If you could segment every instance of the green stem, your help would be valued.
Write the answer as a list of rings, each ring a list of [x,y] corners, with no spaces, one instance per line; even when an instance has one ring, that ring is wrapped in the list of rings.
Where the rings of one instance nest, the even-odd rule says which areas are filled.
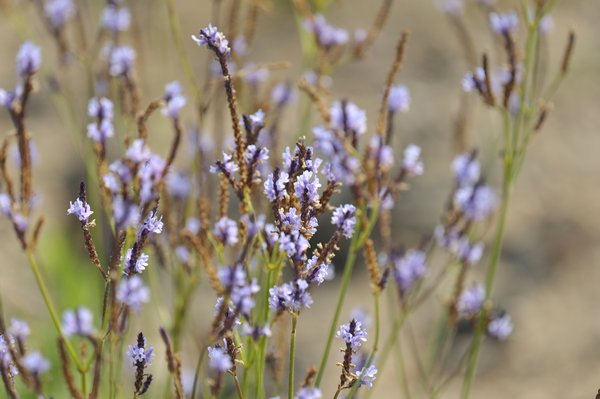
[[[63,333],[60,321],[40,271],[39,267],[35,258],[30,250],[26,250],[26,255],[39,288],[56,330],[65,343],[67,351],[81,374],[85,374],[85,370],[71,343],[66,338]]]
[[[263,399],[266,397],[264,387],[264,369],[266,357],[266,351],[267,337],[263,335],[260,339],[258,354],[258,359],[256,367],[257,369],[257,382],[255,386],[255,393],[254,398],[259,399]],[[261,326],[267,322],[269,311],[268,301],[269,297],[269,290],[274,284],[275,279],[278,272],[278,268],[274,269],[269,268],[267,279],[267,284],[264,290],[264,294],[260,318]]]
[[[292,313],[292,326],[290,344],[289,364],[288,379],[288,399],[293,399],[294,385],[295,354],[296,336],[296,330],[298,317],[298,313]]]
[[[495,235],[490,262],[486,274],[485,286],[486,296],[486,302],[492,294],[493,285],[496,274],[501,252],[504,233],[510,195],[511,183],[510,178],[512,170],[512,163],[508,163],[505,167],[505,175],[499,221]],[[468,399],[478,360],[479,353],[484,334],[487,315],[487,311],[482,311],[478,321],[467,363],[467,367],[463,383],[461,398]]]
[[[331,323],[325,347],[320,364],[315,383],[316,388],[320,386],[322,380],[329,356],[333,339],[337,328],[341,310],[354,266],[357,250],[356,245],[358,234],[355,234],[352,239],[349,252],[344,266],[344,270],[335,310]]]

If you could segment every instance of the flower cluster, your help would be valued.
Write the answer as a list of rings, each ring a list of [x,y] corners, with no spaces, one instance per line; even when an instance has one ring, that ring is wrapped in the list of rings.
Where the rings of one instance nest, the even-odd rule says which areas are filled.
[[[102,98],[91,98],[88,104],[88,116],[95,121],[87,125],[87,134],[90,139],[97,143],[104,144],[107,138],[114,136],[113,113],[113,102],[103,96]]]

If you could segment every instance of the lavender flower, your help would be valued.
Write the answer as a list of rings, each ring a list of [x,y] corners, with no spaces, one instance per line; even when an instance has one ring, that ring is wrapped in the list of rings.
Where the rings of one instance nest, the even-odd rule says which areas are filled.
[[[230,54],[230,49],[228,41],[223,33],[219,32],[217,28],[212,25],[208,25],[208,27],[200,30],[198,36],[192,35],[192,39],[200,46],[205,45],[212,49],[216,50],[221,54],[227,56]]]
[[[15,92],[8,91],[1,88],[0,89],[0,106],[1,106],[7,109],[11,109],[15,100],[17,96]]]
[[[426,255],[423,251],[415,250],[408,250],[404,256],[394,258],[394,276],[401,293],[406,293],[411,289],[414,283],[425,275],[427,268],[426,259]]]
[[[215,224],[214,231],[215,236],[226,246],[232,246],[236,244],[239,240],[238,235],[238,228],[236,222],[226,217],[223,217]]]
[[[378,168],[382,171],[389,171],[394,163],[394,155],[391,146],[385,145],[383,137],[379,135],[374,135],[369,144],[370,151]]]
[[[258,341],[262,336],[270,337],[272,334],[271,330],[268,325],[261,327],[257,325],[252,326],[248,324],[244,324],[242,331],[243,334],[252,337],[253,341]]]
[[[466,154],[462,154],[458,156],[453,160],[452,167],[457,182],[459,186],[465,186],[474,184],[479,180],[480,176],[480,166],[478,161],[474,157],[470,152]]]
[[[22,366],[30,372],[37,375],[47,372],[50,368],[50,362],[45,358],[38,352],[28,352],[21,360]]]
[[[292,90],[290,85],[285,83],[278,83],[273,89],[271,93],[271,100],[277,107],[281,107],[295,100],[295,92]]]
[[[186,220],[185,229],[192,233],[192,234],[196,235],[199,233],[202,226],[200,220],[197,218],[191,217]]]
[[[88,124],[87,129],[87,135],[93,140],[98,143],[104,143],[108,137],[112,137],[114,134],[114,129],[112,120],[113,118],[113,104],[108,98],[91,98],[88,104],[88,115],[93,118],[97,118],[96,122]]]
[[[135,265],[131,265],[132,249],[128,249],[125,256],[124,267],[123,272],[125,275],[136,274],[141,274],[145,269],[148,265],[149,256],[144,253],[139,253],[139,254],[136,260]]]
[[[93,321],[93,315],[91,311],[84,307],[80,307],[75,310],[68,310],[63,313],[62,320],[62,329],[65,336],[69,337],[75,335],[86,336],[90,336],[94,334]]]
[[[173,172],[167,173],[166,182],[167,190],[169,194],[175,198],[180,199],[186,199],[189,194],[191,188],[190,179],[185,175],[181,173]]]
[[[245,159],[248,164],[261,163],[269,159],[268,153],[268,149],[264,147],[260,147],[252,144],[247,147],[244,156]]]
[[[74,4],[72,0],[51,0],[44,6],[45,13],[50,23],[54,29],[58,29],[61,27],[75,15],[75,8]]]
[[[289,233],[283,233],[279,235],[279,241],[280,249],[286,253],[292,260],[302,260],[305,252],[310,246],[309,241],[298,231],[293,231]]]
[[[349,323],[341,325],[339,329],[336,334],[336,337],[340,338],[354,349],[359,348],[363,343],[367,341],[367,332],[362,329],[362,323],[354,319],[349,322]]]
[[[141,236],[143,234],[161,234],[165,223],[162,222],[162,216],[157,218],[156,210],[152,210],[148,215],[144,221],[139,231],[138,232],[138,236]]]
[[[130,75],[136,56],[135,50],[128,46],[121,46],[113,49],[110,54],[109,63],[109,71],[110,75],[114,77],[125,76]]]
[[[133,227],[138,224],[141,216],[138,209],[136,205],[127,201],[123,200],[123,198],[119,196],[115,196],[113,200],[113,207],[115,223],[121,228]]]
[[[437,5],[441,11],[452,16],[457,16],[461,14],[463,10],[464,6],[464,0],[437,0]]]
[[[454,201],[467,219],[477,221],[482,221],[489,217],[496,207],[497,203],[497,198],[493,189],[486,185],[476,185],[463,187],[457,190],[454,197]]]
[[[356,373],[356,377],[360,382],[359,387],[365,385],[369,388],[371,388],[376,378],[376,375],[378,371],[374,365],[370,365],[369,367],[364,367]]]
[[[289,181],[289,175],[285,171],[281,171],[277,169],[268,176],[264,183],[264,192],[267,198],[272,202],[277,200],[281,200],[286,194],[285,186]]]
[[[330,109],[331,119],[331,127],[341,131],[348,131],[353,133],[360,137],[367,131],[367,119],[366,112],[358,107],[357,105],[351,102],[344,101],[340,102],[339,101],[333,103]]]
[[[208,347],[209,367],[222,373],[227,371],[233,367],[233,364],[231,358],[225,349],[219,346],[213,347]]]
[[[304,27],[315,35],[316,40],[319,45],[327,48],[345,44],[348,40],[348,35],[347,31],[329,24],[326,20],[324,16],[320,14],[316,14],[312,20],[309,20],[304,23]]]
[[[247,72],[243,76],[244,80],[250,85],[256,85],[268,79],[269,75],[269,70],[263,67],[257,67],[254,63],[249,63],[244,66],[244,68]]]
[[[27,323],[23,321],[13,318],[9,327],[7,330],[8,334],[22,341],[28,336],[30,335],[30,329]]]
[[[222,171],[227,175],[231,175],[240,169],[238,166],[233,160],[233,155],[223,152],[223,162],[217,161],[216,166],[211,166],[209,170],[212,174]]]
[[[507,35],[515,31],[518,27],[519,23],[519,19],[517,14],[514,10],[506,13],[497,13],[493,12],[489,14],[490,25],[492,29],[498,34]]]
[[[477,90],[482,93],[486,92],[485,76],[485,72],[482,67],[477,67],[474,72],[467,72],[462,80],[462,87],[465,92],[470,92],[474,90]]]
[[[402,161],[403,168],[409,176],[419,176],[423,174],[424,168],[423,162],[420,160],[421,149],[419,146],[412,144],[405,148],[403,162]]]
[[[70,202],[70,205],[67,211],[67,215],[74,215],[78,218],[80,222],[87,224],[90,216],[94,213],[91,209],[89,203],[82,201],[78,197],[74,202]]]
[[[120,8],[112,4],[108,4],[104,9],[101,19],[101,23],[104,28],[109,31],[114,33],[126,31],[130,26],[131,18],[130,12],[128,8],[122,7]]]
[[[319,196],[318,191],[321,185],[317,176],[315,175],[313,180],[313,172],[309,171],[305,171],[298,178],[294,185],[295,194],[300,200],[303,205],[308,205],[308,206],[317,204],[319,200]]]
[[[321,263],[317,265],[318,258],[316,256],[312,256],[307,262],[305,269],[307,273],[306,279],[309,284],[316,280],[318,285],[322,284],[326,280],[331,280],[333,277],[332,273],[333,269],[332,265],[325,263]]]
[[[32,75],[39,70],[41,62],[41,52],[40,48],[31,42],[25,42],[21,47],[18,52],[16,57],[17,73],[21,78],[25,78]]]
[[[335,209],[332,216],[331,223],[337,226],[346,238],[351,238],[354,232],[356,222],[355,213],[356,207],[350,204],[345,204]]]
[[[146,340],[142,333],[138,334],[138,339],[135,345],[129,345],[128,348],[127,354],[131,360],[134,367],[138,367],[141,365],[144,367],[150,365],[154,356],[154,349],[152,345],[147,346]]]
[[[391,112],[400,112],[404,113],[409,111],[411,102],[411,97],[410,92],[406,86],[402,85],[393,85],[390,89],[388,100],[388,110]]]
[[[457,310],[461,313],[468,315],[475,315],[482,309],[485,298],[485,290],[481,284],[474,284],[469,288],[462,293],[458,299],[457,304]]]
[[[316,387],[304,387],[299,390],[294,398],[295,399],[321,399],[322,397],[322,393],[320,389]]]
[[[469,265],[473,265],[479,262],[483,254],[484,247],[483,243],[479,242],[475,243],[470,243],[468,237],[462,237],[456,244],[456,248],[454,251],[460,261],[464,262]]]
[[[501,314],[501,315],[494,318],[490,321],[487,327],[487,331],[490,336],[497,339],[501,341],[505,340],[511,335],[514,328],[510,315],[506,313]]]
[[[135,139],[130,145],[127,149],[125,154],[125,158],[135,163],[141,163],[146,161],[150,158],[152,154],[149,148],[145,144],[144,139]]]
[[[181,86],[178,81],[173,81],[165,86],[165,91],[164,100],[166,104],[162,111],[163,114],[168,116],[172,118],[178,118],[180,110],[185,106],[186,102],[186,98],[182,94],[183,91]]]
[[[274,286],[269,291],[269,307],[277,312],[287,310],[297,312],[304,308],[308,308],[313,302],[312,298],[308,290],[309,284],[304,279],[298,279],[294,282],[285,283],[280,286]]]
[[[122,279],[117,288],[116,296],[119,301],[136,311],[140,310],[143,303],[147,303],[149,301],[150,293],[149,289],[145,286],[141,277],[134,275],[134,276]]]
[[[191,254],[187,247],[183,245],[180,245],[175,248],[175,254],[178,260],[184,264],[189,264],[191,256]]]

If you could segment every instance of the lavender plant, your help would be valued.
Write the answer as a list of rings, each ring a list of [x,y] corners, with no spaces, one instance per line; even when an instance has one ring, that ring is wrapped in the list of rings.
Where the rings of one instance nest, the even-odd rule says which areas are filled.
[[[525,1],[520,12],[496,10],[491,2],[478,2],[488,15],[490,28],[502,45],[503,57],[497,69],[485,52],[463,79],[462,89],[502,116],[501,184],[498,189],[486,179],[477,148],[459,152],[451,165],[453,185],[439,223],[417,247],[403,248],[395,237],[392,216],[395,204],[425,170],[421,147],[409,143],[396,155],[396,119],[412,107],[410,89],[396,82],[408,44],[408,33],[401,33],[379,90],[382,94],[375,125],[369,125],[367,112],[350,99],[338,98],[330,87],[333,71],[368,55],[386,20],[393,1],[383,0],[370,28],[352,33],[327,21],[324,2],[293,1],[308,70],[297,82],[274,80],[271,71],[286,65],[249,63],[262,3],[231,1],[228,8],[216,0],[214,23],[189,36],[183,34],[172,0],[166,0],[169,24],[185,79],[165,84],[164,93],[148,95],[138,73],[137,33],[128,31],[137,18],[124,2],[108,0],[92,25],[81,5],[67,0],[36,1],[39,15],[57,48],[57,63],[66,69],[80,67],[87,81],[87,116],[78,124],[80,108],[76,101],[67,102],[68,114],[84,147],[85,177],[64,208],[81,231],[81,241],[98,281],[81,281],[101,300],[59,310],[38,263],[45,255],[37,249],[44,220],[33,181],[34,140],[28,128],[30,98],[39,90],[48,90],[39,78],[43,51],[30,41],[23,44],[15,57],[18,79],[15,90],[0,89],[0,102],[14,126],[0,147],[0,211],[11,225],[29,263],[55,331],[57,347],[30,348],[29,336],[39,334],[17,318],[7,325],[0,307],[0,373],[8,397],[69,395],[74,398],[160,397],[321,398],[329,391],[335,397],[369,397],[377,386],[391,354],[398,352],[399,391],[406,397],[437,397],[451,379],[463,379],[462,399],[469,397],[484,336],[506,341],[514,328],[511,318],[492,298],[511,195],[532,139],[545,123],[551,98],[567,72],[575,40],[571,33],[556,79],[543,91],[538,50],[543,30],[556,1]],[[415,340],[410,340],[419,374],[416,382],[406,378],[402,333],[412,331],[408,320],[436,297],[441,316],[428,347],[433,362],[427,365]],[[359,313],[342,317],[355,266],[365,266],[370,284],[371,316]],[[328,319],[318,342],[304,342],[297,337],[306,316],[317,306]],[[470,344],[456,370],[446,367],[449,348],[462,325],[471,326]],[[440,6],[458,28],[469,55],[475,51],[461,16],[462,1],[442,1]],[[153,145],[155,114],[159,109],[172,133],[167,146]],[[300,90],[304,94],[298,112],[303,119],[288,135],[281,124]],[[212,137],[206,133],[208,116],[231,122]],[[332,289],[340,272],[335,303],[318,303],[317,292]],[[208,57],[208,72],[202,85],[192,61]],[[485,281],[475,282],[471,271],[486,260]],[[13,140],[18,148],[18,162],[10,166],[6,155]],[[194,297],[203,294],[213,311],[203,315]],[[489,252],[483,248],[489,226],[494,225]],[[51,371],[65,383],[62,390],[46,376]],[[447,262],[434,262],[435,251],[449,254]],[[299,358],[316,366],[299,371]],[[525,25],[524,48],[516,31]],[[95,27],[95,42],[89,42],[89,25]],[[460,109],[461,127],[469,114]],[[199,46],[187,53],[187,41]],[[79,42],[67,33],[75,28]],[[247,12],[246,20],[240,19],[240,8]],[[222,8],[229,19],[218,17]],[[380,303],[388,295],[389,307]]]

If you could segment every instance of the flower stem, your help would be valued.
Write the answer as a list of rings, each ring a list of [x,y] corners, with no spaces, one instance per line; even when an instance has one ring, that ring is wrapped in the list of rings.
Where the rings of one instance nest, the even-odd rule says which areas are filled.
[[[296,334],[296,330],[298,317],[298,313],[292,313],[292,326],[290,344],[289,368],[288,377],[288,399],[293,399],[294,383],[294,374],[295,354]]]
[[[54,325],[58,333],[65,343],[68,352],[80,373],[84,375],[85,370],[71,343],[66,338],[64,335],[59,318],[47,289],[46,285],[42,277],[39,267],[35,258],[30,250],[26,250],[26,255],[39,288]]]

